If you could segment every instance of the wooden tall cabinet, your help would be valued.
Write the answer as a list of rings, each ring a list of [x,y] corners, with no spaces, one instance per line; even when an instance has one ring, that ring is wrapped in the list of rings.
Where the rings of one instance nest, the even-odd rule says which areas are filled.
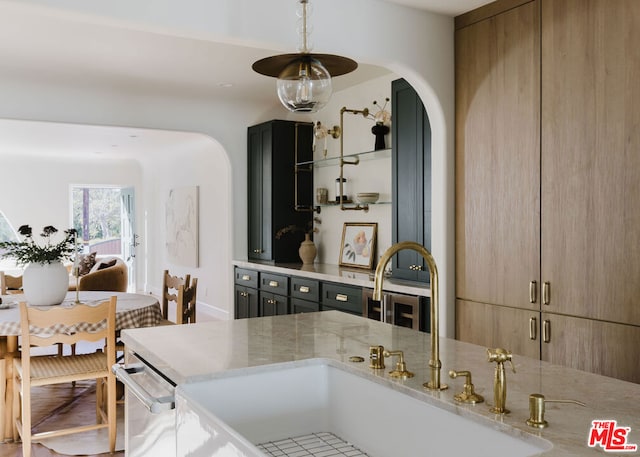
[[[505,0],[456,19],[456,330],[458,339],[493,346],[503,346],[526,355],[540,354],[541,359],[640,383],[636,349],[640,343],[640,206],[636,196],[640,194],[640,55],[636,43],[640,42],[640,2],[629,0],[614,2],[603,0]]]
[[[508,303],[512,306],[535,309],[538,304],[530,303],[529,284],[539,277],[540,178],[539,113],[539,14],[537,2],[533,2],[463,28],[456,33],[456,297],[492,304]]]
[[[248,128],[248,258],[252,260],[265,260],[281,262],[300,262],[298,251],[300,244],[304,239],[303,231],[290,232],[280,237],[275,236],[279,230],[293,224],[303,230],[307,229],[312,220],[312,212],[300,212],[295,210],[295,198],[296,194],[294,172],[296,147],[299,161],[312,159],[312,133],[313,127],[311,123],[299,123],[291,121],[274,120]],[[308,199],[312,195],[313,183],[311,174],[306,174],[298,179],[298,193],[303,193]]]
[[[394,243],[402,241],[414,241],[431,250],[431,128],[425,108],[418,94],[406,80],[400,79],[392,82],[392,110],[393,114],[392,133],[392,191],[393,195],[392,216],[392,238]],[[393,277],[423,282],[429,282],[429,275],[423,258],[413,251],[403,249],[394,256],[392,265]]]

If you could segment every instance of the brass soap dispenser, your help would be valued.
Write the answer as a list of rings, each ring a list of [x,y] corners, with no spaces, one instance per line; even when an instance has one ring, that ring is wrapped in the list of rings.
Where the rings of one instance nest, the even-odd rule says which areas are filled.
[[[514,374],[516,371],[512,361],[512,353],[502,348],[496,348],[494,349],[487,349],[488,361],[497,363],[495,370],[494,381],[494,407],[490,408],[490,411],[497,414],[505,414],[511,412],[506,407],[506,400],[507,388],[506,375],[504,367],[504,363],[508,361],[511,365]]]

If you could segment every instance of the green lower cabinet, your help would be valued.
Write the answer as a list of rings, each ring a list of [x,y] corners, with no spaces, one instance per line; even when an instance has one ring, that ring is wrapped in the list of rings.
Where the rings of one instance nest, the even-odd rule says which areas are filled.
[[[284,315],[289,314],[288,297],[267,292],[259,291],[260,313],[261,317],[267,316]]]
[[[351,286],[335,283],[321,283],[321,289],[322,293],[321,300],[321,308],[323,311],[328,310],[337,310],[360,316],[363,316],[362,301],[362,287]]]
[[[290,298],[290,310],[291,314],[296,314],[320,311],[320,306],[318,302],[309,301],[296,298]]]
[[[244,286],[238,285],[234,286],[235,292],[235,319],[240,319],[244,318],[259,317],[258,295],[258,290]]]

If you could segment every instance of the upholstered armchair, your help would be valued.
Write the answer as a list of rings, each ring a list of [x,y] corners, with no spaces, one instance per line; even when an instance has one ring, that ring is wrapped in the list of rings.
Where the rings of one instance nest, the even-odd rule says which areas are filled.
[[[77,288],[81,291],[111,291],[126,292],[128,283],[128,269],[125,263],[122,259],[115,257],[106,257],[97,259],[95,264],[88,273],[80,276]],[[76,290],[76,278],[72,277],[70,281],[69,290]]]

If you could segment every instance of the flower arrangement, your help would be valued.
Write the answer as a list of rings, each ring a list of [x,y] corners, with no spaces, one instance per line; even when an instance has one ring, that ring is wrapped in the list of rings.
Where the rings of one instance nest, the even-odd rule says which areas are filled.
[[[65,238],[56,244],[53,244],[51,237],[59,231],[54,226],[45,226],[40,236],[46,240],[44,245],[38,245],[33,238],[32,228],[28,225],[23,225],[18,229],[18,233],[24,237],[24,241],[8,241],[0,242],[0,249],[5,251],[0,255],[4,258],[15,258],[17,265],[26,265],[30,263],[50,264],[57,261],[69,260],[76,251],[76,243],[77,231],[73,229],[64,230]]]
[[[383,106],[381,107],[375,99],[372,104],[379,109],[375,114],[369,111],[366,117],[373,120],[378,124],[388,124],[391,120],[391,114],[386,109],[388,102],[391,100],[387,97]]]

